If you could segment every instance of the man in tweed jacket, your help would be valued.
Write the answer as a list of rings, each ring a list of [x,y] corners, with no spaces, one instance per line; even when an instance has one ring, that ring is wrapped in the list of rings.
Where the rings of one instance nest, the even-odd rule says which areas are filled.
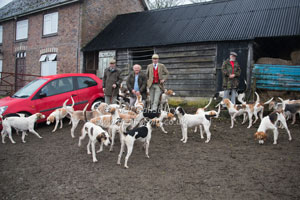
[[[152,59],[153,64],[148,65],[146,73],[148,78],[147,85],[150,91],[150,99],[151,109],[156,111],[159,103],[159,99],[162,91],[164,90],[164,82],[167,80],[169,73],[164,64],[158,63],[159,57],[157,54],[153,54]]]

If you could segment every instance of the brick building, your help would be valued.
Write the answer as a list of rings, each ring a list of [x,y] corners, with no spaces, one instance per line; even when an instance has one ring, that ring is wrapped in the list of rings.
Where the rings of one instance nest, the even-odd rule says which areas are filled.
[[[82,72],[83,58],[81,48],[84,46],[102,30],[119,14],[142,11],[148,8],[143,0],[46,0],[15,0],[0,9],[0,72],[8,72],[15,73],[15,77],[11,77],[9,81],[16,84],[16,88],[21,87],[25,82],[20,81],[25,78],[19,74],[49,75],[53,74],[77,72]],[[0,91],[6,89],[2,87]]]

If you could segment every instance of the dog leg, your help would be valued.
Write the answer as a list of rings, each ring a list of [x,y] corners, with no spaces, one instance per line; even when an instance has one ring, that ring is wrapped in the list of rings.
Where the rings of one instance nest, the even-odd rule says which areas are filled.
[[[22,133],[22,142],[25,143],[26,143],[25,139],[26,133],[24,130]]]
[[[80,148],[82,140],[84,140],[87,134],[87,130],[86,132],[83,126],[82,131],[82,133],[80,137],[79,138],[79,139],[78,145]]]
[[[255,109],[254,114],[255,119],[253,123],[254,124],[257,122],[258,118],[257,110],[256,111]]]
[[[87,154],[91,154],[90,148],[91,144],[91,140],[89,138],[89,141],[87,145]]]
[[[184,128],[185,127],[181,126],[182,134],[182,139],[179,141],[184,141]]]
[[[168,133],[167,130],[166,132],[163,126],[163,123],[161,121],[160,125],[161,129],[164,133]]]
[[[235,115],[232,115],[231,118],[231,124],[230,128],[233,128],[234,127],[234,123]]]
[[[293,120],[291,124],[295,124],[296,120],[296,114],[297,113],[293,114]]]
[[[63,127],[63,121],[64,120],[60,119],[60,129],[64,128]]]
[[[119,152],[117,164],[120,165],[121,165],[121,158],[124,151],[124,145],[125,145],[124,141],[121,141],[121,145],[120,152]]]
[[[247,128],[251,128],[252,124],[252,119],[253,113],[252,112],[248,112],[249,122],[249,124]]]
[[[7,130],[9,138],[11,142],[11,143],[15,144],[16,143],[13,139],[12,136],[12,132],[11,128],[8,130]]]
[[[1,132],[2,141],[3,145],[5,142],[5,138],[7,134],[8,133],[4,132],[4,128]]]
[[[286,130],[288,134],[289,138],[289,141],[293,140],[292,139],[292,137],[288,128],[286,121],[282,120],[284,121],[281,121],[281,123]]]
[[[98,151],[96,152],[99,153],[103,151],[103,142],[101,142],[100,145],[100,147]]]
[[[201,140],[202,139],[204,139],[203,132],[202,125],[199,125],[200,133]]]
[[[98,161],[96,157],[95,146],[96,141],[92,141],[91,144],[92,148],[92,152],[93,162],[97,162]]]
[[[114,128],[112,128],[111,133],[111,137],[112,143],[111,141],[110,150],[108,151],[112,152],[113,150],[114,143],[116,131]]]
[[[197,131],[197,126],[195,126],[194,133],[198,132]],[[200,127],[200,126],[199,125],[199,127]]]
[[[55,132],[59,123],[59,119],[56,118],[55,126],[53,130],[51,131],[54,132]]]
[[[247,115],[248,117],[247,113],[243,113],[243,119],[242,124],[245,124],[248,118]]]
[[[72,117],[72,123],[71,134],[72,138],[75,138],[74,133],[75,130],[78,125],[78,124],[80,120],[74,119]]]
[[[127,154],[125,158],[124,168],[125,166],[125,168],[129,168],[127,162],[128,164],[128,160],[129,158],[132,153],[133,148],[134,144],[134,140],[132,137],[132,140],[127,140],[126,142],[127,150]]]
[[[278,135],[279,133],[278,134],[278,130],[276,127],[273,131],[274,135],[274,140],[273,144],[277,144]]]
[[[259,117],[260,115],[260,119],[262,122],[264,109],[263,107],[262,110],[260,112]]]
[[[206,133],[207,138],[205,142],[206,143],[208,143],[209,142],[211,138],[210,125],[206,125],[205,124],[204,129]]]
[[[37,136],[37,137],[41,139],[42,137],[32,128],[30,128],[29,131],[30,132]]]
[[[184,135],[184,138],[183,143],[186,143],[188,138],[187,134],[188,130],[187,127],[184,127],[183,131]]]
[[[145,144],[145,153],[147,158],[151,158],[149,156],[149,149],[150,141],[146,141]]]

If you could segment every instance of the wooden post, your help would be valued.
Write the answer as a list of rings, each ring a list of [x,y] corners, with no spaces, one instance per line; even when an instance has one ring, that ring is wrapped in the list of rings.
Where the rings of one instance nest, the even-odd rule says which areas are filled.
[[[252,41],[248,43],[248,51],[247,66],[247,76],[246,80],[249,88],[250,88],[250,91],[248,91],[248,95],[247,95],[248,97],[252,95],[250,94],[253,92],[253,95],[255,91],[252,91],[251,90],[251,80],[252,72],[253,56],[253,45]]]

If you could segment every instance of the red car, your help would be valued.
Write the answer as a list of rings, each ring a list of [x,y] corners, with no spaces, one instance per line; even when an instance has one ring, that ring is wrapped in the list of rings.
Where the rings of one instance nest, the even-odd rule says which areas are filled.
[[[88,102],[89,104],[88,110],[95,101],[103,101],[104,95],[102,85],[102,80],[97,77],[96,75],[92,74],[76,73],[78,74],[63,74],[40,77],[32,81],[16,92],[13,96],[0,99],[0,114],[4,116],[11,113],[23,113],[30,115],[39,112],[47,116],[56,109],[61,107],[66,99],[70,99],[67,104],[71,105],[72,102],[70,98],[72,96],[75,102],[74,110],[82,110]]]

